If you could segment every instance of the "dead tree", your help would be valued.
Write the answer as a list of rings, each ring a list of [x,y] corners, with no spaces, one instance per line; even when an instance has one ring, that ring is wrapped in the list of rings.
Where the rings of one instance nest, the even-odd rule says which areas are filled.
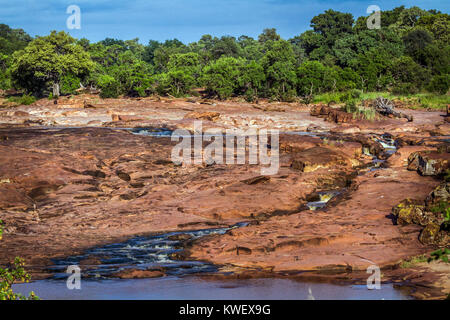
[[[393,116],[397,118],[406,118],[409,122],[413,121],[413,116],[409,115],[399,112],[395,110],[392,101],[386,98],[380,97],[378,97],[374,102],[374,107],[376,111],[377,112],[382,115],[389,116]]]

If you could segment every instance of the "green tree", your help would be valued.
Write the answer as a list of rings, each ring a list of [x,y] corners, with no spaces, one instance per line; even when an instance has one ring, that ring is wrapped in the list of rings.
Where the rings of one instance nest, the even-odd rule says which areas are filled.
[[[147,46],[145,47],[143,55],[143,60],[148,63],[153,64],[154,64],[154,62],[155,50],[159,48],[161,45],[161,43],[157,41],[153,40],[149,40],[149,42]]]
[[[311,21],[311,26],[315,32],[323,36],[326,45],[330,48],[334,45],[334,43],[337,39],[342,37],[353,32],[353,26],[354,20],[352,14],[348,13],[342,13],[331,9],[326,11],[322,14],[315,16]]]
[[[155,48],[154,54],[153,63],[155,67],[155,71],[159,73],[167,72],[167,66],[171,55],[178,53],[187,53],[190,49],[180,41],[176,39],[171,40],[167,40],[156,49]]]
[[[409,31],[415,27],[420,19],[425,16],[431,15],[431,13],[416,6],[406,9],[404,9],[398,14],[397,21],[390,26],[394,28],[403,34]]]
[[[428,82],[430,77],[429,70],[424,68],[414,61],[411,57],[407,56],[403,56],[393,60],[391,65],[389,69],[396,84],[396,91],[399,93],[416,93],[424,84]]]
[[[253,101],[257,97],[258,97],[266,79],[263,67],[257,61],[251,60],[253,61],[248,61],[241,66],[240,75],[238,80],[240,89],[238,93],[242,94],[243,93],[248,101]]]
[[[153,71],[151,66],[137,57],[130,49],[119,55],[117,63],[111,67],[106,69],[106,73],[114,77],[118,81],[120,93],[130,96],[144,96],[148,95],[151,86],[153,82],[153,78],[152,77]]]
[[[241,76],[241,72],[244,61],[243,59],[238,59],[231,57],[224,57],[212,62],[204,68],[202,81],[208,91],[209,95],[218,97],[220,99],[225,99],[231,97],[238,88],[237,78],[238,80]]]
[[[258,37],[258,41],[261,43],[265,43],[268,41],[277,41],[281,39],[280,35],[278,34],[277,33],[275,28],[267,28],[263,30],[263,31]]]
[[[267,41],[265,45],[265,54],[261,60],[261,64],[264,69],[266,77],[266,95],[271,98],[283,100],[288,99],[295,95],[296,80],[295,65],[295,56],[292,47],[288,41],[284,40],[279,40],[277,41]]]
[[[23,88],[30,92],[36,92],[36,88],[41,92],[43,88],[38,88],[32,86],[35,85],[43,85],[49,83],[53,86],[53,96],[57,98],[60,94],[60,85],[62,77],[70,74],[81,78],[87,75],[90,69],[93,68],[93,63],[88,53],[84,51],[82,46],[76,44],[75,39],[66,33],[53,31],[49,36],[39,37],[35,39],[24,49],[14,53],[11,69],[11,74],[14,81],[18,86]]]
[[[14,52],[25,48],[32,39],[24,30],[20,29],[12,29],[8,26],[4,24],[0,24],[0,54],[10,55]]]
[[[229,56],[234,57],[236,58],[240,56],[240,48],[234,37],[228,36],[224,36],[219,39],[216,41],[211,49],[211,52],[213,59],[217,59],[223,56]]]
[[[200,75],[199,56],[197,53],[191,52],[190,53],[180,54],[175,54],[170,57],[168,64],[168,72],[160,75],[159,80],[159,85],[158,90],[162,93],[168,93],[174,96],[180,96],[189,93],[192,88],[198,83],[198,79]]]
[[[323,56],[326,52],[326,48],[325,50],[321,50],[321,49],[325,44],[325,40],[324,36],[311,30],[308,30],[303,33],[299,36],[298,43],[305,52],[306,55],[312,57],[317,56],[315,57]],[[319,53],[323,51],[323,54]]]
[[[450,43],[450,14],[445,14],[439,13],[441,14],[433,14],[422,16],[417,22],[417,27],[422,27],[431,32],[436,40],[441,41],[446,44]]]
[[[109,75],[105,74],[103,74],[98,76],[97,81],[96,81],[98,86],[101,90],[100,95],[101,98],[117,98],[120,94],[120,85],[118,81],[113,77]]]
[[[382,30],[366,30],[353,34],[349,34],[336,41],[333,50],[339,64],[343,67],[347,67],[352,65],[358,57],[359,54],[367,54],[369,51],[374,50],[386,51],[386,53],[392,57],[398,57],[402,55],[404,51],[404,47],[403,42],[399,35],[392,30],[388,29]]]
[[[443,95],[448,93],[450,86],[450,75],[448,74],[445,74],[441,75],[435,75],[430,82],[427,87],[427,90],[431,92],[437,93]]]

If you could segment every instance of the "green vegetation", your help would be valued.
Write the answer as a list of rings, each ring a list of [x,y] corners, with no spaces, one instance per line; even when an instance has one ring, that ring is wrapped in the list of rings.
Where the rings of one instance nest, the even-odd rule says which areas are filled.
[[[326,103],[324,104],[335,103],[340,104],[352,101],[357,105],[361,105],[364,100],[372,100],[378,97],[387,98],[394,101],[401,101],[404,106],[413,109],[417,109],[421,108],[425,109],[446,110],[447,104],[450,104],[450,95],[440,95],[429,93],[422,93],[402,95],[393,94],[393,93],[385,91],[377,92],[365,92],[360,94],[356,97],[352,95],[353,90],[350,91],[336,92],[330,92],[321,94],[314,96],[313,102],[316,103]]]
[[[20,96],[13,96],[8,98],[8,101],[16,103],[20,105],[29,105],[35,102],[36,100],[36,98],[34,96],[27,94]]]
[[[354,18],[351,14],[328,10],[311,19],[311,29],[290,39],[282,39],[275,29],[264,29],[257,39],[243,35],[237,38],[231,36],[215,37],[204,34],[199,41],[187,44],[175,39],[160,42],[152,40],[146,45],[139,43],[138,39],[127,40],[107,39],[94,43],[86,39],[74,39],[64,32],[53,32],[48,36],[32,38],[20,29],[11,29],[5,25],[0,25],[0,89],[14,88],[37,97],[43,97],[75,94],[79,86],[100,88],[102,98],[114,98],[122,95],[134,97],[157,94],[179,97],[195,94],[194,88],[204,88],[211,98],[226,99],[239,96],[251,101],[260,98],[288,101],[296,100],[359,105],[362,100],[381,95],[402,100],[409,107],[441,109],[449,103],[448,92],[450,84],[450,47],[449,43],[450,15],[433,10],[423,10],[417,7],[406,8],[402,6],[382,13],[382,29],[369,30],[366,25],[367,17]],[[366,110],[356,111],[368,118],[372,117]]]
[[[444,176],[444,180],[447,182],[450,182],[450,169],[447,169],[445,172]]]
[[[444,220],[441,226],[441,229],[445,230],[450,231],[450,203],[445,201],[442,201],[430,208],[430,211],[436,214],[441,214],[444,219]]]
[[[406,260],[404,260],[400,263],[400,267],[403,268],[409,268],[419,263],[426,262],[427,262],[429,258],[428,259],[427,255],[423,254],[424,255],[420,255],[412,257]]]
[[[66,77],[77,77],[81,78],[85,77],[94,65],[88,53],[84,51],[83,47],[75,43],[75,39],[64,32],[57,33],[54,31],[48,36],[42,37],[38,37],[29,43],[23,50],[17,51],[12,55],[12,60],[9,72],[10,71],[13,83],[31,93],[40,94],[46,89],[47,84],[51,84],[53,89],[53,96],[57,98],[60,94],[61,81]]]
[[[14,266],[10,268],[0,268],[0,300],[39,300],[39,297],[34,294],[34,292],[30,292],[28,297],[13,292],[12,285],[18,282],[29,282],[30,276],[24,269],[25,264],[23,259],[16,257],[14,261]],[[3,233],[4,224],[2,220],[0,220],[0,240],[2,239]]]
[[[440,260],[444,262],[449,263],[450,248],[444,248],[435,251],[430,254],[431,256],[428,261],[430,262],[434,260]]]
[[[25,264],[23,259],[16,257],[14,262],[14,266],[11,268],[0,269],[0,300],[39,300],[39,298],[33,293],[35,292],[30,292],[28,297],[13,292],[12,287],[13,284],[19,282],[29,282],[31,276],[25,272],[24,266]]]

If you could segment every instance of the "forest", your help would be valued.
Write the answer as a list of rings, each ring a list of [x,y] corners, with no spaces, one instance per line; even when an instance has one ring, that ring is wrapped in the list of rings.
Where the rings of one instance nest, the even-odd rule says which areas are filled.
[[[53,31],[47,36],[32,37],[21,29],[12,29],[4,24],[0,24],[0,90],[15,89],[23,93],[23,104],[44,97],[55,98],[61,95],[73,95],[81,87],[89,87],[98,89],[102,98],[113,98],[121,96],[142,97],[156,94],[177,97],[197,95],[200,87],[208,97],[219,99],[241,97],[249,101],[265,98],[275,101],[294,101],[300,99],[308,103],[316,95],[334,93],[338,99],[360,95],[365,92],[389,92],[401,95],[424,93],[444,95],[448,92],[450,82],[449,67],[450,48],[449,44],[450,26],[450,15],[434,10],[423,10],[417,7],[406,8],[402,6],[388,11],[381,11],[381,29],[369,29],[366,22],[368,17],[363,16],[356,19],[351,14],[330,10],[311,18],[310,29],[290,39],[282,39],[274,28],[264,29],[257,39],[243,35],[237,38],[230,36],[215,37],[206,33],[196,42],[186,44],[176,39],[160,42],[151,40],[144,46],[138,39],[124,40],[109,38],[94,43],[85,38],[75,39],[63,31]]]

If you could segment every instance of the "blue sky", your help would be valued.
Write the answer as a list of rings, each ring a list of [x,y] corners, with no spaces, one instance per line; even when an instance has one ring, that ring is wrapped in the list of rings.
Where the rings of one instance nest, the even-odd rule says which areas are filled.
[[[243,34],[255,37],[266,27],[275,27],[283,38],[289,38],[299,34],[308,29],[312,17],[328,9],[351,13],[356,17],[366,15],[366,10],[369,5],[378,5],[383,11],[402,5],[407,7],[416,6],[426,9],[436,9],[449,13],[450,0],[436,0],[418,1],[412,0],[398,1],[321,0],[164,0],[0,0],[0,23],[5,23],[14,28],[22,28],[31,35],[46,35],[52,30],[64,30],[70,32],[76,38],[86,37],[92,41],[97,41],[109,37],[123,39],[139,38],[142,43],[147,43],[149,39],[162,40],[176,38],[186,43],[196,41],[204,34],[211,34],[215,36],[232,35],[237,37]],[[67,30],[66,21],[69,16],[66,12],[67,7],[73,4],[81,7],[81,30]]]

